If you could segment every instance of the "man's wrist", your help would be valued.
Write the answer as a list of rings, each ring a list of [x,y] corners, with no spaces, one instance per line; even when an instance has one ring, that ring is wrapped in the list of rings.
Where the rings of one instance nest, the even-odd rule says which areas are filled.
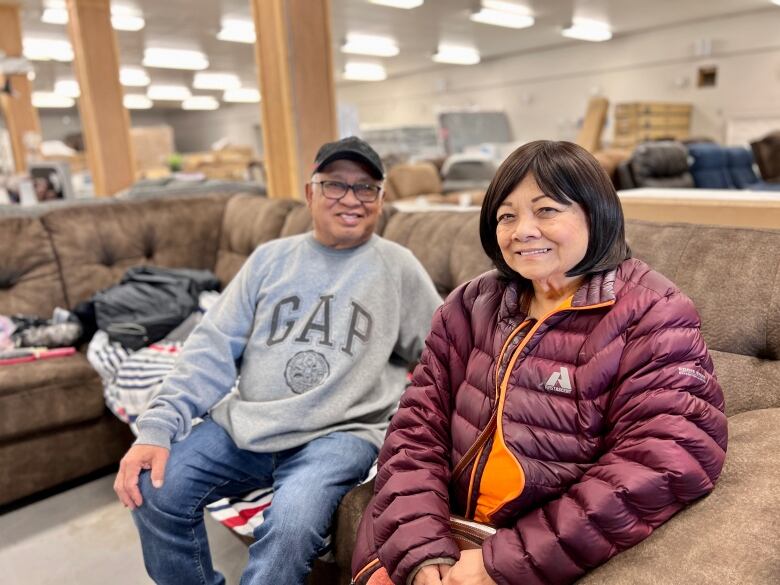
[[[171,449],[171,435],[169,431],[162,427],[145,425],[139,428],[138,438],[134,441],[134,445],[139,445],[141,444],[159,446],[167,449]]]

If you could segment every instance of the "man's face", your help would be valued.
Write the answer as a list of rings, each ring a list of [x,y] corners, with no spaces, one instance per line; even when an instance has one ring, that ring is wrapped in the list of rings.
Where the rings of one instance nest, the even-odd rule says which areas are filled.
[[[314,228],[314,235],[319,243],[335,249],[344,249],[356,247],[367,241],[373,233],[383,204],[383,192],[374,202],[361,202],[356,196],[353,190],[349,189],[343,197],[337,200],[329,199],[324,196],[321,181],[337,181],[348,184],[366,184],[380,186],[382,182],[373,179],[359,163],[348,160],[336,160],[314,175],[311,182],[306,184],[306,201],[312,215]]]

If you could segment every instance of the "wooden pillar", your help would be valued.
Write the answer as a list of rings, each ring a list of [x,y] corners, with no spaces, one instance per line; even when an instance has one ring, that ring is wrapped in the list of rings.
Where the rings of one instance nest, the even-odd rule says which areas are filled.
[[[97,196],[109,196],[131,185],[134,181],[135,170],[131,144],[129,115],[123,104],[123,92],[119,80],[119,63],[117,42],[110,20],[110,0],[67,0],[69,18],[68,29],[74,52],[74,68],[80,86],[81,96],[78,100],[87,157]]]
[[[250,0],[256,29],[256,59],[262,99],[261,103],[265,166],[270,197],[285,198],[302,198],[305,183],[310,175],[314,157],[319,146],[338,137],[330,28],[331,24],[330,0]]]
[[[31,84],[25,75],[10,75],[11,94],[4,93],[0,94],[0,106],[10,137],[16,172],[23,172],[26,168],[26,150],[24,144],[24,136],[28,133],[34,133],[40,135],[41,131],[37,110],[33,107],[31,99]],[[0,49],[9,57],[22,57],[22,42],[20,8],[18,4],[6,4],[0,3]],[[0,84],[5,85],[6,79],[0,74]]]

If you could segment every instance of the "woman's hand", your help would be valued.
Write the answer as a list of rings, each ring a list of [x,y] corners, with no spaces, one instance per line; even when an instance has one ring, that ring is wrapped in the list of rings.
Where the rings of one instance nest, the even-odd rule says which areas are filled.
[[[485,568],[481,549],[476,549],[472,550],[465,550],[461,552],[460,560],[454,565],[450,569],[442,581],[442,585],[497,585],[488,574]]]
[[[452,567],[446,564],[435,564],[433,565],[427,565],[421,568],[415,576],[413,583],[413,585],[442,585],[444,577],[446,576]]]

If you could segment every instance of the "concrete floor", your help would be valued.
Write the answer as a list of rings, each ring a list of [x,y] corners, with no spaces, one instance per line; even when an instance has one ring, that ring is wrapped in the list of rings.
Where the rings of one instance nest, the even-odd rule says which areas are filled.
[[[9,585],[59,585],[63,584],[96,585],[143,585],[152,583],[145,571],[138,537],[129,512],[118,501],[112,489],[113,476],[106,476],[0,516],[0,582]],[[207,527],[215,567],[225,575],[228,585],[238,584],[242,569],[247,559],[247,547],[227,530],[207,516]]]

